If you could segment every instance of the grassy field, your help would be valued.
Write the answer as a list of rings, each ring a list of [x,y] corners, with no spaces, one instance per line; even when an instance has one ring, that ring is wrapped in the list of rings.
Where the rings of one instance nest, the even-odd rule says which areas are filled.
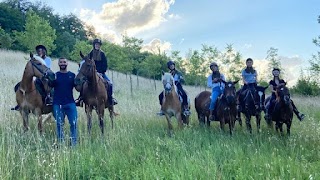
[[[241,127],[237,123],[234,135],[231,137],[227,132],[220,132],[218,123],[213,123],[210,128],[199,126],[194,107],[192,109],[191,125],[182,129],[178,129],[176,120],[174,118],[174,137],[167,137],[167,124],[164,117],[158,117],[154,114],[160,109],[158,102],[158,95],[162,88],[159,82],[156,83],[156,90],[153,82],[139,77],[139,87],[137,83],[137,78],[133,75],[133,94],[130,93],[130,78],[115,72],[108,75],[113,78],[115,86],[115,96],[119,102],[115,110],[121,114],[115,118],[115,128],[111,129],[110,119],[106,115],[106,134],[102,136],[98,125],[97,116],[94,117],[91,137],[87,134],[85,113],[83,108],[78,108],[79,120],[78,130],[80,139],[77,147],[71,148],[66,144],[57,149],[53,147],[56,137],[54,119],[44,124],[45,134],[40,136],[37,129],[35,116],[30,116],[30,131],[23,133],[22,128],[22,120],[20,114],[9,110],[15,103],[15,95],[12,88],[21,78],[28,55],[17,52],[5,51],[0,51],[0,75],[1,81],[0,103],[0,179],[320,179],[320,103],[320,97],[293,97],[299,109],[307,115],[305,121],[299,122],[295,116],[294,118],[290,137],[281,137],[274,130],[267,127],[263,119],[262,124],[262,132],[258,134],[253,120],[253,134],[249,134],[245,127]],[[195,96],[204,89],[192,87],[185,87],[191,96],[192,104]],[[69,63],[69,70],[76,72],[77,64]],[[66,120],[65,131],[67,138],[69,133],[69,125]],[[53,71],[58,71],[57,61],[53,61]],[[76,98],[79,93],[75,92]]]

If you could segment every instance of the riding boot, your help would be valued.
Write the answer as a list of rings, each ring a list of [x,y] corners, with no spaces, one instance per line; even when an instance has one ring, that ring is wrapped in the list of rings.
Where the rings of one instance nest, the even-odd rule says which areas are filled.
[[[300,121],[304,121],[302,120],[306,117],[305,116],[304,114],[299,112],[297,108],[294,106],[293,105],[293,110],[297,117]]]
[[[182,107],[184,108],[183,113],[186,117],[187,116],[191,115],[191,110],[190,112],[189,108],[187,104]]]
[[[21,108],[19,107],[21,106],[17,105],[14,107],[10,109],[13,110],[17,110],[17,111]]]

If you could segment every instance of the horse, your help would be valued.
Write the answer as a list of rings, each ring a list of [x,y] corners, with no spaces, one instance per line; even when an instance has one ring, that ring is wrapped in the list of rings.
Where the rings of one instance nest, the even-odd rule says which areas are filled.
[[[210,104],[210,100],[211,92],[207,91],[202,91],[196,96],[194,100],[196,112],[197,112],[198,119],[200,124],[207,124],[207,126],[210,126],[210,122],[209,118],[210,112],[209,108]]]
[[[36,88],[35,83],[33,79],[34,76],[44,80],[48,80],[48,82],[55,80],[55,75],[53,71],[46,67],[44,60],[38,56],[34,56],[30,52],[30,59],[27,63],[25,67],[21,81],[19,87],[17,85],[16,97],[16,101],[19,107],[20,107],[19,111],[22,117],[23,121],[24,131],[28,131],[29,127],[28,126],[29,114],[31,113],[35,114],[38,118],[38,129],[41,135],[43,131],[42,122],[42,114],[47,114],[52,112],[52,106],[46,106],[41,95]],[[46,88],[48,85],[46,82]]]
[[[80,57],[85,60],[80,69],[75,79],[76,91],[83,93],[83,101],[85,105],[85,110],[87,117],[87,123],[88,133],[91,134],[92,120],[92,113],[93,109],[95,109],[99,119],[99,124],[102,134],[104,134],[104,112],[105,108],[108,108],[110,116],[112,129],[114,125],[113,121],[114,115],[114,109],[113,105],[108,103],[108,98],[104,80],[103,77],[96,72],[96,66],[94,60],[88,58],[88,56],[84,56],[80,50]]]
[[[283,134],[283,129],[282,127],[284,122],[286,124],[287,128],[287,134],[290,135],[290,128],[292,123],[293,115],[293,107],[291,102],[289,89],[284,85],[281,85],[276,88],[276,97],[277,97],[275,102],[274,109],[272,115],[272,121],[274,121],[276,122],[275,127],[276,127],[276,131],[280,130],[281,134]]]
[[[244,97],[242,98],[239,97],[240,101],[240,110],[238,110],[238,117],[237,117],[240,122],[242,122],[241,117],[241,112],[245,115],[246,119],[246,126],[250,133],[252,133],[251,118],[251,116],[256,116],[256,121],[258,133],[260,131],[261,113],[262,110],[264,109],[265,91],[268,87],[256,86],[257,87],[250,86],[240,94],[238,95]]]
[[[230,135],[232,135],[232,131],[234,127],[237,114],[236,99],[236,91],[235,84],[239,82],[237,81],[233,81],[235,82],[227,81],[229,82],[222,81],[225,85],[225,87],[223,91],[223,94],[217,99],[216,108],[217,119],[220,121],[220,127],[223,131],[224,129],[225,122],[229,124],[229,129]]]
[[[162,110],[165,116],[168,123],[168,132],[171,137],[173,127],[171,123],[171,117],[175,116],[175,117],[178,121],[179,127],[182,128],[183,124],[189,124],[188,120],[189,120],[188,116],[184,116],[187,118],[183,120],[182,106],[179,97],[175,83],[171,73],[166,73],[162,71],[162,81],[164,89],[164,93],[163,102],[161,106],[161,110]]]

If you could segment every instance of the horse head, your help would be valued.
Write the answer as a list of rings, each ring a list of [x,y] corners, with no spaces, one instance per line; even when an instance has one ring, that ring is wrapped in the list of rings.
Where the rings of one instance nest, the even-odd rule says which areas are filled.
[[[276,88],[276,92],[277,98],[280,99],[278,100],[283,102],[287,105],[289,105],[291,102],[290,97],[290,93],[288,88],[284,85],[281,85]]]
[[[269,86],[263,87],[261,86],[257,86],[256,89],[257,100],[259,101],[259,105],[260,109],[264,109],[265,95],[265,91],[268,87]]]
[[[225,85],[224,91],[223,92],[223,96],[226,98],[228,105],[231,105],[236,103],[236,91],[235,84],[239,83],[238,82],[238,80],[236,81],[227,81],[229,82],[222,81]]]
[[[32,65],[28,66],[27,64],[26,69],[26,71],[30,72],[32,76],[35,76],[42,79],[46,79],[50,81],[56,80],[55,79],[55,73],[49,68],[45,65],[45,61],[40,57],[38,56],[34,56],[30,51],[30,60],[28,61],[28,65],[29,63]],[[27,68],[30,67],[30,69]]]
[[[77,86],[81,86],[84,82],[88,81],[92,81],[92,80],[95,76],[96,72],[96,68],[94,60],[90,59],[88,56],[84,56],[80,50],[80,55],[84,62],[81,66],[77,75],[75,78],[75,85]]]
[[[175,86],[173,77],[172,77],[171,73],[166,73],[162,71],[162,82],[164,87],[165,93],[165,94],[169,94],[172,93],[173,90],[175,90]]]

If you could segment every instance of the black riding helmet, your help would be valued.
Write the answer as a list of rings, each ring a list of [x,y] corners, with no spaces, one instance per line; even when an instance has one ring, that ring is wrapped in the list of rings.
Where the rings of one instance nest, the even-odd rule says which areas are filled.
[[[274,71],[279,71],[279,75],[281,71],[280,68],[273,68],[272,73],[272,75],[274,75]]]
[[[43,45],[37,45],[35,48],[36,51],[38,52],[39,49],[43,49],[46,53],[47,51],[47,50],[45,46]]]
[[[175,65],[175,63],[171,60],[167,62],[167,68],[169,68],[169,70],[171,65]]]
[[[210,70],[213,66],[217,66],[218,67],[217,63],[213,62],[211,62],[209,68],[210,66]]]
[[[93,49],[96,43],[100,44],[100,47],[102,45],[102,41],[99,39],[94,39],[93,42]]]

